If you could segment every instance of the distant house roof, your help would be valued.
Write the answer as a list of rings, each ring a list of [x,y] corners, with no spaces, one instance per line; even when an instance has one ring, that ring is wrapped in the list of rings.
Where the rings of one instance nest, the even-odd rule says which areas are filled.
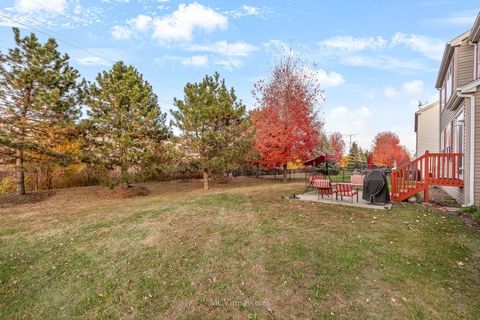
[[[414,113],[416,114],[420,114],[438,105],[439,103],[440,102],[436,101],[432,103],[424,107],[423,107]]]
[[[414,129],[416,133],[418,130],[418,117],[423,113],[435,107],[437,107],[439,106],[439,102],[437,101],[434,102],[422,108],[415,112],[415,127]]]

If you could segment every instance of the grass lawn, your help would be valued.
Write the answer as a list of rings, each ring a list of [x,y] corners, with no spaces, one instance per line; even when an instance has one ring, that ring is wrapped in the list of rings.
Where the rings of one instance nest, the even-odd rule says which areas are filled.
[[[0,319],[120,318],[131,319],[303,319],[405,319],[480,319],[480,234],[455,218],[427,210],[420,206],[395,206],[390,212],[369,210],[288,200],[280,197],[304,190],[303,182],[283,183],[265,180],[243,179],[226,186],[217,186],[205,193],[199,181],[145,184],[153,192],[148,196],[128,199],[102,200],[94,187],[55,191],[41,201],[14,205],[0,197]]]

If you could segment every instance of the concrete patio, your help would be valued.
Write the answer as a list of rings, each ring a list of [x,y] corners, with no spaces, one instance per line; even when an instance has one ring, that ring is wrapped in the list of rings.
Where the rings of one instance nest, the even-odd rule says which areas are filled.
[[[378,210],[390,210],[392,206],[392,203],[380,204],[372,204],[362,199],[362,192],[363,191],[359,190],[359,198],[358,203],[355,195],[352,203],[351,197],[344,197],[342,201],[340,197],[336,199],[335,195],[331,196],[324,195],[323,198],[315,191],[311,191],[301,194],[297,195],[298,199],[302,201],[306,201],[319,202],[327,204],[334,204],[348,206],[363,208]]]

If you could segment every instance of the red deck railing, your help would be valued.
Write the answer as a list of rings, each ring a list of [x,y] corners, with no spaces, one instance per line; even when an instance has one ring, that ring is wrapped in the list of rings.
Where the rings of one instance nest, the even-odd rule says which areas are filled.
[[[392,199],[395,201],[403,201],[420,192],[424,191],[424,201],[427,202],[429,198],[428,191],[430,185],[453,186],[463,186],[464,184],[460,171],[462,165],[463,157],[463,153],[430,153],[427,151],[424,155],[400,166],[392,172],[391,178],[392,188]]]

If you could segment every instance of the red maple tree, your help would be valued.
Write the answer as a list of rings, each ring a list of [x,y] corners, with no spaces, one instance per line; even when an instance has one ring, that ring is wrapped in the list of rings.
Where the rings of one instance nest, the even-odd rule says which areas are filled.
[[[342,165],[344,152],[345,152],[345,142],[344,142],[342,134],[339,132],[333,132],[329,137],[329,142],[330,144],[336,159],[337,164],[340,166]]]
[[[322,124],[318,119],[317,114],[314,109],[322,95],[321,91],[313,73],[300,66],[299,61],[289,55],[274,67],[271,77],[267,80],[262,80],[255,84],[253,94],[257,101],[257,108],[252,115],[253,123],[256,131],[254,144],[260,155],[259,165],[266,168],[283,167],[284,179],[286,181],[287,161],[306,160],[312,156],[314,148],[318,145]]]
[[[383,167],[392,167],[396,161],[397,165],[399,165],[410,160],[410,157],[405,147],[401,145],[399,138],[394,132],[384,132],[378,133],[374,139],[372,151],[373,153],[372,158],[375,165]]]

